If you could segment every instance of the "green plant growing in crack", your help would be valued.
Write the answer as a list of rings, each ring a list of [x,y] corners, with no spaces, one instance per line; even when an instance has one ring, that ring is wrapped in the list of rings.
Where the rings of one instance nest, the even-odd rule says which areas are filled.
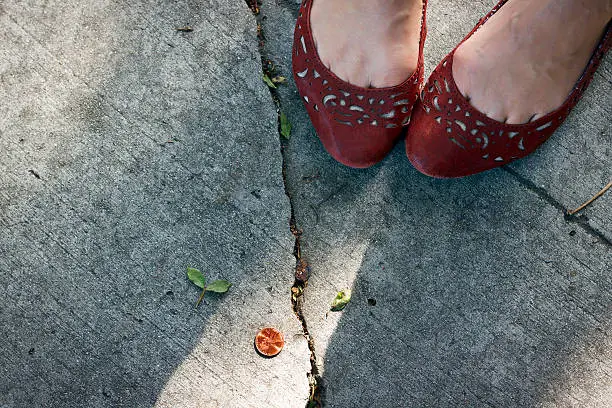
[[[195,307],[197,308],[203,299],[206,292],[210,292],[223,293],[227,292],[232,285],[231,283],[225,280],[216,280],[207,285],[206,284],[206,280],[202,272],[195,268],[187,267],[187,275],[189,280],[197,286],[202,289],[201,294],[197,302]]]
[[[277,87],[273,81],[268,75],[264,73],[263,78],[263,80],[268,86],[269,87],[273,89],[277,89]]]
[[[286,114],[284,112],[280,112],[280,132],[283,137],[288,140],[290,138],[292,126],[288,119]]]

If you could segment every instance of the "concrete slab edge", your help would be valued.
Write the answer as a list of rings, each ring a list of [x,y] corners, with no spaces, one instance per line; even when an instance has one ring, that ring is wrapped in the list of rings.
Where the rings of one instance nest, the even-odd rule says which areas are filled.
[[[601,242],[611,247],[612,247],[612,241],[606,237],[604,233],[591,225],[587,217],[578,213],[570,215],[568,212],[569,210],[554,198],[543,188],[539,187],[534,183],[521,175],[513,169],[507,166],[503,167],[504,170],[515,178],[519,183],[545,201],[550,205],[563,213],[564,220],[569,223],[575,224],[581,228],[586,232]]]
[[[276,107],[278,120],[279,141],[282,159],[282,174],[285,193],[289,201],[291,213],[289,224],[290,231],[295,236],[294,253],[296,261],[294,274],[295,278],[291,291],[293,310],[302,327],[302,333],[307,342],[310,353],[311,370],[307,373],[309,385],[309,393],[306,408],[322,408],[322,379],[319,373],[316,357],[314,338],[310,335],[303,311],[304,297],[304,292],[308,284],[308,279],[310,268],[306,260],[302,258],[300,241],[301,231],[297,226],[294,208],[294,200],[288,188],[288,182],[286,176],[288,139],[281,134],[281,115],[282,109],[279,95],[275,88],[268,86],[271,97]],[[262,64],[262,73],[267,76],[272,63],[268,58],[263,47],[264,40],[261,21],[263,17],[260,13],[258,0],[245,0],[256,20],[260,55]]]

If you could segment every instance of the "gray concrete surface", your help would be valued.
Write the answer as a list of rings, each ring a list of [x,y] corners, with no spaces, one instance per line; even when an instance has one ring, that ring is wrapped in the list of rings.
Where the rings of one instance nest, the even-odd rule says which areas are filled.
[[[408,163],[401,143],[384,162],[368,170],[355,171],[333,162],[318,142],[293,84],[279,90],[281,105],[294,125],[294,135],[287,149],[288,183],[298,227],[304,231],[301,240],[302,257],[310,263],[312,275],[305,293],[304,314],[314,341],[325,407],[445,407],[468,406],[497,407],[608,407],[612,405],[612,306],[611,195],[604,196],[577,217],[565,219],[562,211],[576,207],[612,180],[611,141],[612,106],[611,61],[608,56],[587,94],[563,127],[536,154],[507,168],[459,180],[433,180],[419,174]],[[492,1],[430,1],[429,34],[426,47],[426,72],[430,72],[436,64],[496,2]],[[266,56],[275,62],[282,73],[290,73],[290,43],[292,24],[298,9],[297,1],[275,1],[262,8]],[[328,313],[330,303],[337,291],[348,287],[353,289],[353,300],[342,313]]]
[[[275,93],[293,125],[292,139],[279,150],[275,106],[262,81],[255,20],[242,0],[232,2],[3,1],[0,5],[0,298],[0,407],[304,407],[308,397],[309,349],[289,300],[295,262],[289,220],[292,208],[301,233],[301,254],[313,271],[301,305],[315,350],[324,407],[606,407],[612,405],[612,241],[610,193],[604,196],[577,217],[565,218],[562,210],[576,207],[611,180],[612,66],[608,57],[582,102],[564,126],[534,155],[508,167],[461,180],[437,181],[418,174],[409,164],[399,144],[384,162],[368,170],[351,170],[333,161],[319,143],[291,80]],[[430,1],[426,67],[428,72],[495,2],[491,1]],[[295,0],[264,0],[259,18],[265,42],[260,52],[290,79],[291,36],[299,2]],[[199,291],[184,278],[188,264],[235,283],[226,296],[211,296],[198,311],[193,306]],[[275,359],[260,359],[252,349],[253,333],[266,324],[282,328],[288,341],[285,350]],[[327,313],[336,291],[352,287],[354,298],[342,313]],[[194,27],[190,33],[175,32],[178,26]]]
[[[255,21],[245,2],[95,1],[1,1],[0,11],[0,300],[0,407],[304,407],[308,392],[309,353],[299,322],[292,310],[289,287],[293,284],[294,238],[289,230],[290,205],[284,191],[275,109],[261,75]],[[234,284],[226,296],[211,295],[198,310],[193,309],[200,291],[186,280],[185,267],[198,267],[212,278],[225,278]],[[274,360],[259,357],[252,348],[256,331],[268,325],[282,328],[288,344]],[[175,27],[192,26],[193,32],[180,34]]]

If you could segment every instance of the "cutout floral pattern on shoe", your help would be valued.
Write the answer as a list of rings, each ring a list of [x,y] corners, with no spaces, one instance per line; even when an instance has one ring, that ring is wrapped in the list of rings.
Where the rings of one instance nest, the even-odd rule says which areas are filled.
[[[310,12],[313,0],[304,0],[301,5],[295,28],[292,60],[294,77],[298,90],[315,129],[326,150],[339,162],[352,167],[368,167],[380,161],[392,148],[401,135],[403,127],[410,123],[412,109],[418,98],[418,92],[423,79],[423,48],[426,32],[425,20],[426,0],[423,1],[423,13],[421,23],[419,50],[419,57],[416,71],[402,83],[396,86],[384,88],[365,88],[352,85],[335,76],[320,60],[312,36],[310,25]]]
[[[406,151],[409,159],[416,168],[423,173],[435,177],[443,178],[460,177],[477,173],[501,166],[530,154],[549,138],[562,123],[579,100],[589,84],[602,58],[612,45],[612,31],[609,24],[604,35],[580,78],[563,105],[554,111],[532,122],[521,124],[506,124],[490,118],[473,107],[458,89],[454,81],[452,71],[454,51],[508,1],[502,0],[440,63],[432,73],[420,94],[420,99],[415,106],[412,124],[409,129],[406,141]]]

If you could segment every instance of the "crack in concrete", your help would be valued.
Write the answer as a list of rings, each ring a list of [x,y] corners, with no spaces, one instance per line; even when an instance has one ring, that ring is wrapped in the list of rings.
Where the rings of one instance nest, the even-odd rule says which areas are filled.
[[[306,408],[318,408],[322,407],[322,378],[319,373],[316,361],[316,353],[315,349],[314,338],[310,335],[305,317],[303,313],[304,295],[304,291],[308,283],[308,279],[310,268],[307,262],[301,257],[300,242],[301,231],[296,228],[295,221],[293,214],[293,205],[290,226],[291,230],[295,237],[294,255],[296,259],[295,276],[295,280],[291,289],[293,310],[302,325],[303,334],[307,341],[310,352],[310,358],[311,370],[307,375],[310,389],[308,401]],[[286,192],[291,203],[291,198],[287,191]],[[285,178],[285,186],[287,186]],[[283,167],[283,174],[285,169]]]
[[[307,342],[310,353],[309,357],[311,368],[307,375],[309,386],[309,394],[306,408],[322,408],[322,380],[317,366],[314,339],[310,334],[303,310],[305,288],[307,287],[310,268],[306,260],[302,258],[300,240],[302,231],[297,226],[294,209],[293,200],[289,190],[287,176],[287,155],[286,151],[289,141],[282,136],[280,118],[280,100],[277,92],[274,88],[268,87],[272,99],[276,107],[280,149],[282,160],[282,174],[284,190],[290,205],[290,213],[289,228],[295,239],[293,254],[296,260],[296,264],[294,272],[294,282],[291,288],[291,298],[293,311],[302,326],[302,333]],[[266,68],[271,64],[262,51],[263,37],[261,25],[260,4],[259,0],[244,0],[252,11],[257,23],[257,33],[258,47],[261,59],[263,73],[267,75]]]
[[[515,170],[506,166],[502,168],[502,169],[514,177],[517,181],[546,202],[563,213],[564,221],[575,224],[582,228],[587,233],[608,246],[612,247],[612,241],[603,233],[595,228],[588,222],[589,220],[587,216],[583,215],[569,215],[567,208],[548,193],[548,191],[543,188],[538,186],[530,180],[524,177]]]

